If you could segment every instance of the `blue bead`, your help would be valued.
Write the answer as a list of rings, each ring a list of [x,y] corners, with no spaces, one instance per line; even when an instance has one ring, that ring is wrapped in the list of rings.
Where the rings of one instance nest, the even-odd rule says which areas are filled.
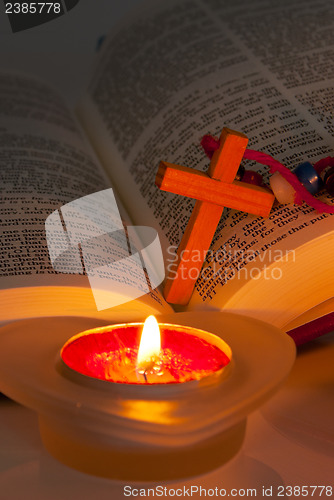
[[[316,194],[322,189],[323,185],[322,181],[320,177],[310,162],[304,162],[296,167],[293,172],[304,187],[312,194]]]

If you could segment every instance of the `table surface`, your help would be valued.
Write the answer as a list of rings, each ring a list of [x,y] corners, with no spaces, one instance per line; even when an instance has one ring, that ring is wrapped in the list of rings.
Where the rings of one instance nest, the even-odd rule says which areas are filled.
[[[290,381],[268,405],[267,411],[257,411],[249,417],[246,438],[241,452],[228,464],[206,475],[173,483],[161,483],[169,488],[199,486],[206,488],[255,488],[258,496],[262,497],[262,488],[274,487],[272,498],[276,498],[279,485],[333,485],[334,465],[333,405],[334,369],[324,379],[322,367],[332,365],[334,342],[333,334],[329,334],[324,341],[316,341],[299,355]],[[71,12],[61,18],[36,28],[15,34],[11,33],[8,21],[4,14],[0,18],[0,55],[1,67],[38,75],[55,84],[71,103],[75,102],[79,89],[83,89],[88,81],[95,55],[96,44],[99,37],[104,34],[133,6],[142,0],[100,0],[96,2],[82,0]],[[40,499],[88,499],[95,498],[113,500],[124,498],[124,483],[96,478],[73,470],[59,463],[46,452],[40,440],[36,414],[1,395],[0,398],[0,499],[16,500],[29,498]],[[293,405],[290,419],[280,413],[283,401]],[[294,376],[301,368],[305,371],[305,362],[311,369],[308,375],[296,382]],[[143,488],[154,485],[134,484],[130,486]],[[318,498],[319,489],[312,498]]]
[[[98,478],[73,470],[58,462],[44,449],[39,436],[37,415],[31,411],[2,396],[0,400],[0,498],[17,500],[29,498],[40,499],[64,499],[81,500],[95,498],[113,500],[124,498],[124,486],[129,485],[133,488],[153,488],[155,484],[126,483]],[[171,488],[198,486],[209,489],[226,488],[229,492],[231,488],[256,489],[257,495],[261,497],[262,487],[272,488],[278,493],[278,486],[297,485],[333,485],[334,458],[290,438],[273,429],[260,412],[256,412],[249,418],[245,442],[241,451],[230,463],[203,476],[183,480],[176,483],[158,483]]]

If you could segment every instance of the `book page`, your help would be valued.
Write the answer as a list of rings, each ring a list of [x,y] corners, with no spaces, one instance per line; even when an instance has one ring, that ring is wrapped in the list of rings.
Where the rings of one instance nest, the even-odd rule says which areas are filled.
[[[0,262],[1,277],[9,277],[38,274],[45,275],[57,272],[51,267],[46,245],[44,225],[46,217],[54,210],[72,200],[94,191],[104,189],[110,185],[103,173],[92,160],[83,144],[83,140],[75,122],[57,94],[47,86],[37,80],[18,75],[2,74],[0,81],[1,104],[0,115],[1,120],[0,139],[1,182],[0,186],[1,194],[2,258]]]
[[[163,160],[205,171],[209,163],[200,146],[201,137],[207,133],[218,136],[224,126],[243,132],[249,139],[249,148],[266,152],[291,168],[304,161],[315,162],[325,156],[333,155],[330,103],[334,94],[331,78],[332,68],[328,56],[334,48],[333,31],[333,6],[330,0],[317,3],[300,0],[296,6],[285,0],[275,4],[258,0],[250,4],[241,0],[233,3],[212,0],[191,2],[185,1],[168,2],[168,7],[149,4],[146,12],[138,13],[131,23],[124,25],[107,41],[80,113],[86,127],[112,178],[116,179],[123,199],[137,223],[144,217],[153,220],[165,237],[166,267],[170,269],[173,264],[176,249],[187,225],[194,200],[159,191],[154,182],[159,161]],[[246,267],[253,268],[255,261],[260,274],[277,259],[289,259],[289,252],[334,230],[333,215],[319,214],[306,205],[275,205],[269,217],[265,219],[226,209],[220,222],[204,267],[197,283],[193,302],[220,308],[224,296],[228,297],[245,283],[242,279],[233,280]],[[245,162],[245,167],[261,172],[268,184],[269,170],[252,162]],[[313,296],[314,303],[329,299],[334,293],[333,285],[323,290],[323,296]],[[333,199],[323,191],[321,198],[329,204]],[[116,161],[113,165],[108,158],[111,150]],[[333,276],[332,264],[327,262],[329,275]],[[213,268],[217,260],[221,276]],[[323,260],[324,256],[314,255],[313,259]]]
[[[3,305],[12,293],[7,289],[16,289],[25,305],[11,312],[17,317],[29,315],[26,304],[33,295],[38,307],[38,295],[31,291],[31,287],[53,286],[56,294],[59,287],[86,288],[91,296],[90,307],[96,310],[92,294],[99,309],[108,309],[108,304],[116,302],[115,292],[120,297],[119,282],[123,283],[116,262],[111,273],[119,292],[113,291],[112,302],[98,304],[97,296],[101,283],[109,279],[108,270],[104,266],[103,277],[97,276],[102,265],[111,260],[119,262],[130,255],[124,231],[124,224],[130,224],[126,212],[114,198],[116,224],[107,224],[112,217],[106,196],[104,204],[103,193],[110,193],[111,184],[74,118],[54,90],[38,80],[20,75],[2,74],[0,78],[0,158],[1,196],[0,213],[2,233],[0,251],[0,286]],[[150,297],[151,304],[163,309],[164,301],[158,292],[148,289],[145,277],[139,281],[139,272],[144,273],[141,263],[138,258],[131,268],[128,261],[126,286],[131,300],[147,293]],[[50,314],[65,312],[65,307],[74,315],[79,302],[67,298],[67,304],[63,302],[59,311],[52,311],[52,299],[48,293],[50,305],[45,308]],[[46,240],[46,219],[49,242],[57,254],[51,262]],[[100,200],[93,211],[92,193],[100,194]],[[131,291],[139,283],[139,292],[132,298]],[[9,304],[3,311],[2,317],[8,319]],[[119,230],[108,235],[109,225]],[[76,199],[80,206],[75,212]],[[81,256],[78,248],[81,241]],[[23,287],[30,291],[27,295]]]

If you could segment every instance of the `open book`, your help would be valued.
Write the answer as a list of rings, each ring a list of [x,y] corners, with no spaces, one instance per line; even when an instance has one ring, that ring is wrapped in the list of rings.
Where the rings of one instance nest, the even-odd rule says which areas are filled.
[[[173,265],[176,250],[189,219],[194,200],[159,191],[154,182],[159,161],[163,160],[205,171],[209,162],[200,146],[201,137],[208,133],[218,136],[224,126],[244,133],[249,139],[249,147],[268,153],[291,168],[304,161],[315,162],[324,156],[333,155],[332,107],[334,92],[332,83],[333,71],[330,55],[334,48],[329,11],[333,11],[332,0],[319,3],[302,0],[295,4],[285,0],[275,4],[256,0],[250,3],[234,2],[176,0],[164,5],[154,1],[148,3],[120,26],[104,43],[89,85],[72,114],[55,90],[34,78],[3,73],[0,78],[0,113],[1,235],[0,283],[1,321],[37,316],[78,315],[127,320],[140,319],[149,314],[172,311],[159,288],[119,307],[97,310],[87,276],[57,272],[51,264],[45,236],[45,221],[50,214],[64,205],[89,194],[112,188],[126,224],[148,226],[158,230],[167,268]],[[267,219],[225,209],[189,305],[189,309],[220,309],[237,311],[287,329],[333,311],[334,281],[334,220],[331,215],[316,213],[310,206],[276,205]],[[248,161],[245,167],[260,171],[268,183],[268,171]],[[324,191],[321,198],[328,203],[334,202]]]

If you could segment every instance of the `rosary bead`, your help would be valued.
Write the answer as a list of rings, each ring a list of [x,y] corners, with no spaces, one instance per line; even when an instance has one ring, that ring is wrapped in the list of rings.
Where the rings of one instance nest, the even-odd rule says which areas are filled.
[[[245,167],[242,165],[240,165],[236,175],[235,180],[240,181],[242,178],[245,172]]]
[[[250,184],[256,185],[258,186],[262,186],[263,182],[263,180],[262,175],[257,172],[250,170],[245,170],[245,171],[241,179],[243,183],[244,182]]]
[[[270,178],[270,185],[273,192],[277,200],[282,204],[289,204],[294,203],[295,195],[295,190],[291,185],[279,172],[275,172]]]
[[[326,173],[324,180],[325,187],[327,191],[330,195],[334,197],[334,167],[331,167]]]
[[[314,168],[312,164],[308,162],[304,162],[296,167],[293,172],[297,177],[300,182],[311,194],[315,194],[319,192],[323,186],[322,181],[320,177]]]

